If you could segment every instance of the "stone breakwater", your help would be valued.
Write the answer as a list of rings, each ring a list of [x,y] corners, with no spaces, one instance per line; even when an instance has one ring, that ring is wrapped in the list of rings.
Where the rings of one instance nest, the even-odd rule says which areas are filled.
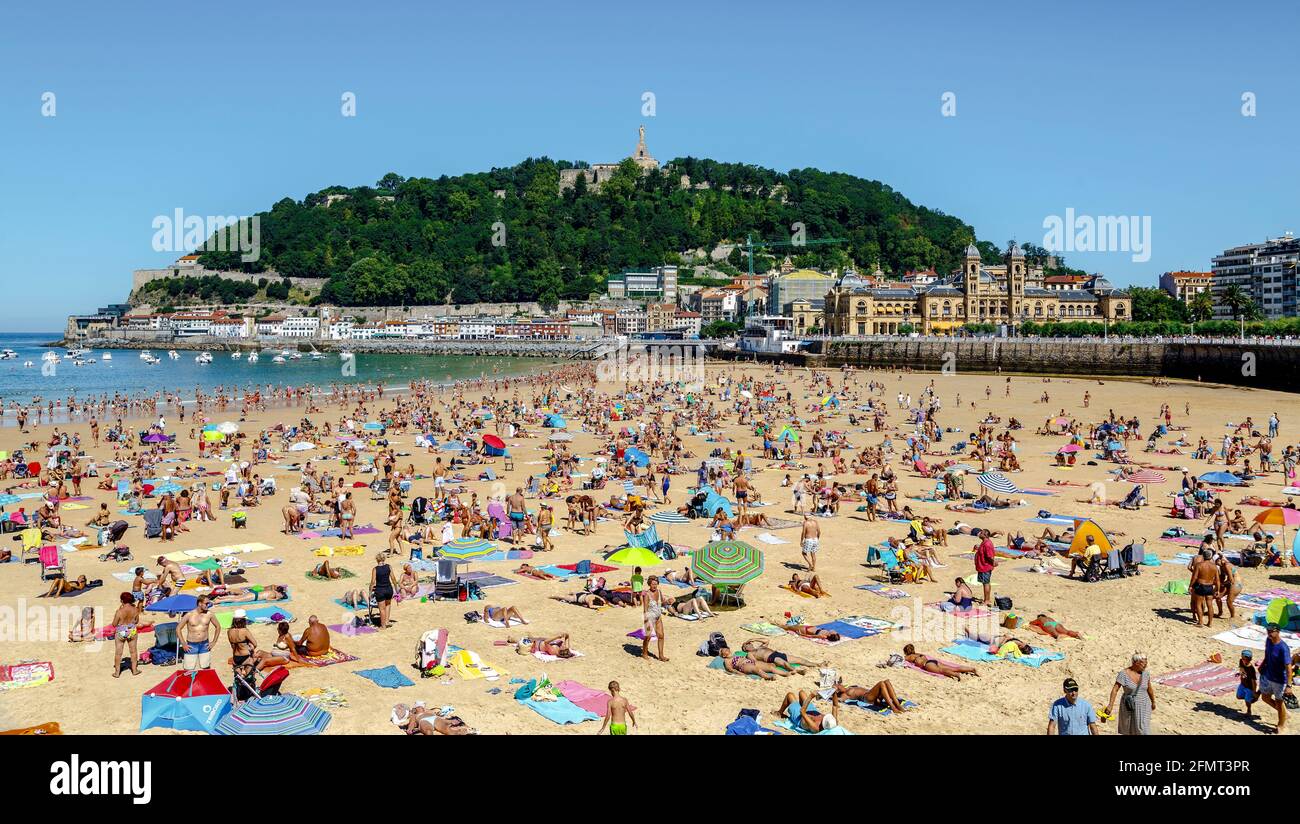
[[[347,351],[360,354],[493,356],[498,357],[531,357],[553,359],[593,360],[604,351],[604,345],[597,341],[452,340],[397,340],[325,341],[297,338],[247,340],[201,336],[182,338],[112,336],[107,338],[95,338],[75,344],[89,349],[183,350],[221,352],[275,350],[336,352]],[[57,346],[72,345],[67,342],[58,342]]]

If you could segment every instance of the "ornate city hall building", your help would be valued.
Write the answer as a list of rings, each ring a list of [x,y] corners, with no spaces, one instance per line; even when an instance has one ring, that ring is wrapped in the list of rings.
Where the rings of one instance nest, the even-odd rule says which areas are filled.
[[[1027,266],[1023,252],[1012,244],[1001,265],[984,265],[975,246],[967,246],[961,271],[947,279],[926,285],[891,284],[875,285],[851,273],[840,278],[826,295],[824,308],[826,333],[837,336],[856,336],[898,333],[905,324],[921,334],[948,334],[968,324],[1004,324],[1013,328],[1025,322],[1081,321],[1125,321],[1131,319],[1131,297],[1097,274],[1065,288],[1049,288],[1041,268]]]

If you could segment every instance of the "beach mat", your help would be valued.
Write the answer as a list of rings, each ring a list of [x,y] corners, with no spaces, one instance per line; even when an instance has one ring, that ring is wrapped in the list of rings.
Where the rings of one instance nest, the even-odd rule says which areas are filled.
[[[1237,670],[1220,664],[1206,662],[1197,665],[1157,676],[1154,682],[1166,686],[1177,687],[1216,697],[1233,693],[1240,682]]]
[[[991,663],[1009,661],[1036,668],[1040,667],[1046,663],[1065,659],[1065,654],[1059,652],[1039,651],[1030,655],[1001,657],[989,652],[986,644],[968,639],[958,639],[954,644],[942,648],[941,651],[968,660]]]
[[[601,716],[576,704],[562,695],[551,701],[535,701],[530,699],[518,700],[517,703],[527,707],[548,720],[559,725],[578,724],[588,721],[600,720]]]
[[[390,665],[386,667],[357,671],[353,673],[370,681],[383,688],[394,689],[413,686],[414,682],[398,670],[396,666]]]
[[[585,710],[603,717],[607,714],[608,702],[611,697],[609,693],[583,685],[579,682],[571,680],[559,681],[555,686],[562,694],[576,705]],[[629,704],[629,709],[635,711],[636,707]]]
[[[909,597],[907,592],[899,589],[880,584],[870,584],[868,585],[857,585],[855,589],[871,592],[882,597],[893,600],[902,599]]]

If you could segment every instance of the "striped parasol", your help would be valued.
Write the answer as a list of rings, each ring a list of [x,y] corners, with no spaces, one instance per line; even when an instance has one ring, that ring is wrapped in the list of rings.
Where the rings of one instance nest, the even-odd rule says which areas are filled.
[[[1143,469],[1122,479],[1132,483],[1143,485],[1160,484],[1166,482],[1166,477],[1162,474],[1153,470]]]
[[[1014,494],[1022,491],[1004,475],[997,472],[986,472],[976,476],[979,483],[987,489],[1004,494]]]
[[[221,735],[313,735],[322,733],[328,726],[332,716],[322,708],[296,695],[269,695],[247,701],[220,721],[213,731]]]
[[[441,546],[438,550],[439,556],[459,560],[468,560],[487,555],[497,550],[496,546],[491,542],[481,538],[463,538],[455,539]]]
[[[7,506],[21,503],[23,499],[12,494],[6,493],[4,494],[0,494],[0,506]]]
[[[724,586],[738,586],[756,578],[764,572],[764,556],[762,551],[742,541],[724,541],[707,544],[692,554],[691,567],[696,578],[710,584]]]
[[[690,523],[690,520],[675,510],[665,510],[651,514],[649,520],[656,523],[667,524],[685,524]]]

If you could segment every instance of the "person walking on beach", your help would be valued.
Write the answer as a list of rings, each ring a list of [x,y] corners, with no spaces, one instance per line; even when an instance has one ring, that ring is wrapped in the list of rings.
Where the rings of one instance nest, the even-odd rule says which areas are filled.
[[[1118,720],[1118,734],[1123,735],[1150,735],[1150,718],[1154,712],[1156,703],[1150,674],[1147,670],[1147,656],[1141,652],[1133,654],[1129,667],[1119,672],[1112,687],[1106,711],[1107,716],[1114,716],[1116,697],[1122,692]]]
[[[1282,639],[1279,625],[1271,622],[1267,628],[1267,636],[1264,657],[1260,667],[1259,678],[1259,698],[1278,712],[1277,734],[1283,733],[1287,717],[1285,696],[1291,689],[1291,653],[1287,644]]]
[[[617,681],[611,681],[608,685],[610,697],[604,719],[597,734],[603,734],[607,726],[611,735],[628,735],[628,730],[626,720],[630,719],[634,728],[638,725],[630,703],[621,694],[621,687]]]
[[[1094,709],[1089,702],[1079,697],[1079,686],[1074,678],[1066,678],[1063,683],[1063,697],[1056,700],[1050,709],[1047,730],[1047,735],[1097,735],[1098,718]]]
[[[658,659],[662,662],[669,661],[665,655],[665,632],[663,618],[663,594],[659,587],[659,576],[651,576],[647,581],[647,589],[643,590],[640,597],[643,613],[643,637],[642,658],[650,658],[649,647],[652,635],[657,639]]]
[[[816,555],[819,549],[820,539],[820,525],[811,514],[805,514],[801,532],[801,551],[805,564],[810,572],[816,572]]]

